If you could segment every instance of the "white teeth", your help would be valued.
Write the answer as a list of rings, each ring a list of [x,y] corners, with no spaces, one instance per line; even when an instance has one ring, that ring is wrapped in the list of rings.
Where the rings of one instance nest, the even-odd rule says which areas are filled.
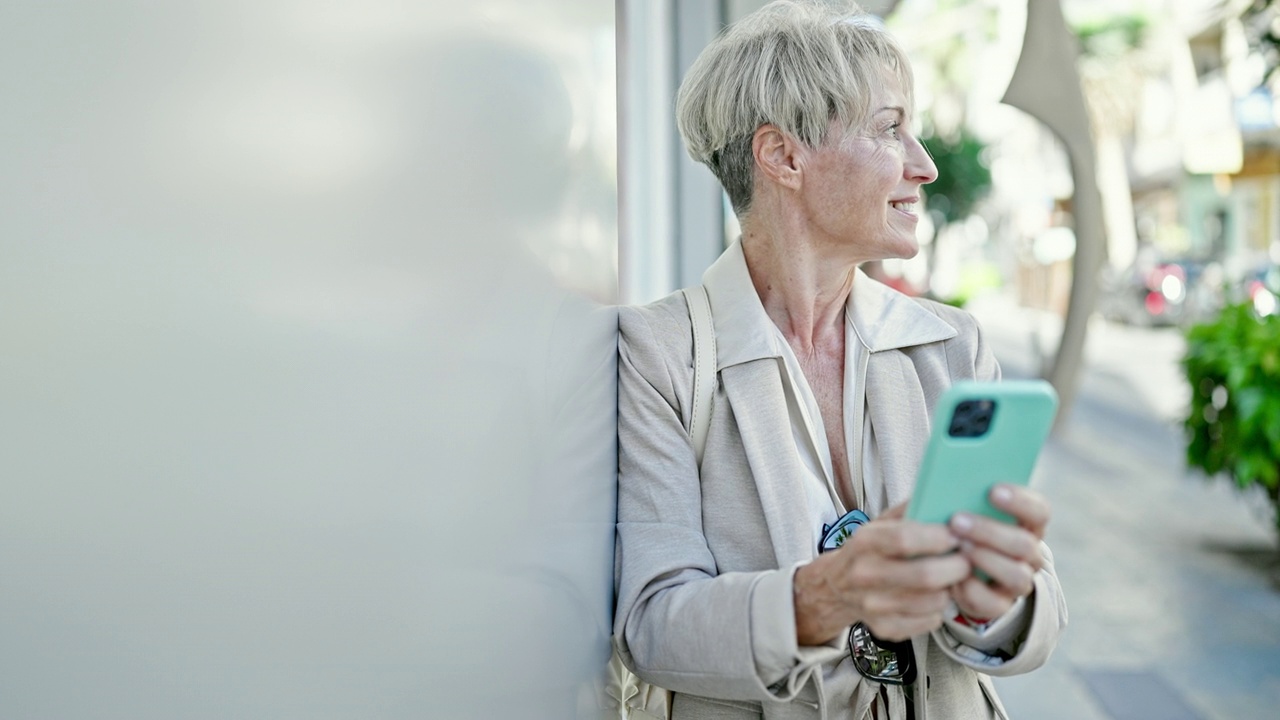
[[[913,202],[896,202],[891,202],[891,206],[896,209],[906,212],[911,212],[915,206]]]

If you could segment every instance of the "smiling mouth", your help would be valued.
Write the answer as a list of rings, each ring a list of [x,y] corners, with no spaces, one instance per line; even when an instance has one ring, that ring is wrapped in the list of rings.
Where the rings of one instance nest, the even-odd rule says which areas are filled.
[[[893,208],[902,212],[910,214],[914,214],[914,208],[916,203],[913,201],[893,201],[889,203]]]

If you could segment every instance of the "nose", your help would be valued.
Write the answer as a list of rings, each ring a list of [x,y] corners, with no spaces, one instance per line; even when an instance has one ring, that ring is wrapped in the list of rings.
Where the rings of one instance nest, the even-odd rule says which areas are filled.
[[[926,185],[935,181],[938,176],[937,167],[927,149],[919,139],[912,136],[908,145],[906,161],[904,165],[904,176],[908,179]]]

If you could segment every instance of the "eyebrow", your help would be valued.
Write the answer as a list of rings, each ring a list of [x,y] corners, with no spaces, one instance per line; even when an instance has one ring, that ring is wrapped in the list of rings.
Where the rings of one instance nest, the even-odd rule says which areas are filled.
[[[875,114],[879,114],[887,111],[895,113],[904,119],[906,116],[905,108],[898,106],[887,106],[878,109]]]

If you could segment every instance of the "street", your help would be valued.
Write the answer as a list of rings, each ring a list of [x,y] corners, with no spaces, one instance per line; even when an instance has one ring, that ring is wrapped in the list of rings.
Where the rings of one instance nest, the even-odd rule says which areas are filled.
[[[1185,469],[1181,417],[1188,395],[1178,362],[1185,347],[1179,330],[1126,327],[1098,320],[1091,326],[1086,352],[1087,366],[1074,407],[1041,456],[1033,486],[1051,500],[1055,514],[1047,535],[1070,609],[1070,627],[1047,666],[1029,675],[996,680],[1011,717],[1038,720],[1153,720],[1275,718],[1280,704],[1280,556],[1266,501],[1241,495],[1225,480],[1210,481]],[[1040,313],[1018,308],[1008,299],[997,296],[976,300],[968,309],[980,319],[1008,377],[1033,377],[1040,365],[1037,347],[1050,347],[1057,329]]]

